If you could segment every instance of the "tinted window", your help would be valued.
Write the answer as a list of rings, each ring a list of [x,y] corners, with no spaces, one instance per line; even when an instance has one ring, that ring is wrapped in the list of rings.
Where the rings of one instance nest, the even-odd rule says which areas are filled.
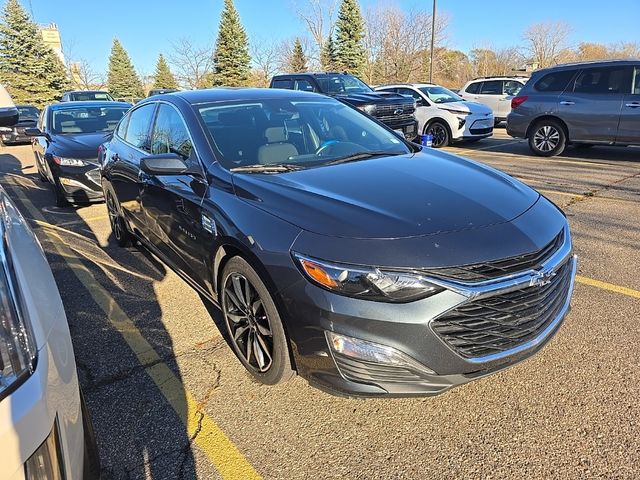
[[[397,87],[396,92],[402,95],[409,96],[420,102],[423,101],[422,97],[416,92],[410,89],[406,88],[398,88]]]
[[[120,138],[124,139],[126,135],[126,132],[130,115],[127,115],[122,119],[117,128],[116,132],[116,136],[120,137]]]
[[[316,77],[316,79],[323,93],[331,94],[366,93],[372,92],[372,89],[358,78],[351,75],[337,75],[333,76]]]
[[[605,94],[625,94],[630,92],[630,84],[631,70],[626,67],[611,67],[607,68],[592,68],[582,71],[575,81],[574,90],[575,93]]]
[[[187,160],[191,155],[193,147],[187,128],[178,112],[172,106],[165,104],[160,104],[157,115],[153,131],[151,147],[151,154],[175,153]]]
[[[31,120],[36,120],[38,117],[40,112],[37,108],[29,106],[24,106],[26,107],[17,107],[19,115],[19,119],[22,120],[28,119]]]
[[[576,73],[576,70],[563,70],[549,73],[536,82],[535,89],[542,92],[563,92]]]
[[[69,105],[62,108],[57,108],[52,111],[50,130],[56,134],[76,134],[106,132],[112,132],[128,108],[120,106],[111,107],[101,106],[90,106],[76,107],[71,103],[64,105]]]
[[[272,83],[272,88],[287,89],[291,89],[293,88],[292,81],[291,79],[274,79]]]
[[[143,150],[150,151],[150,145],[149,132],[155,105],[156,104],[147,104],[131,112],[126,131],[125,140],[132,145]]]
[[[501,80],[492,80],[483,82],[482,86],[479,93],[486,95],[502,95],[503,83]]]
[[[437,104],[449,103],[453,102],[462,101],[463,99],[455,93],[443,87],[439,86],[429,86],[420,88],[421,91],[433,102]]]
[[[297,90],[312,92],[314,91],[314,87],[312,83],[309,80],[305,79],[296,79],[294,89]]]
[[[466,90],[465,90],[467,93],[476,94],[478,93],[482,82],[474,82],[476,83],[471,83],[471,84],[467,86]]]
[[[640,94],[640,67],[635,67],[635,72],[633,84],[633,94],[638,95]]]
[[[70,98],[74,101],[111,101],[114,99],[106,92],[76,92],[72,94],[71,93]]]
[[[519,93],[523,86],[523,84],[517,81],[505,81],[504,84],[504,94],[511,96],[515,96]]]

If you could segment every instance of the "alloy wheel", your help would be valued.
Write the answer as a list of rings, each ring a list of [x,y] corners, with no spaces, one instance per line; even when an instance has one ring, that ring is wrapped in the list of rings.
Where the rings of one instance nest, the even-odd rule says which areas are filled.
[[[271,325],[263,301],[253,285],[246,277],[238,273],[230,273],[225,283],[223,293],[223,305],[225,320],[234,343],[247,365],[256,371],[262,373],[266,372],[270,369],[273,362],[273,335]]]
[[[550,152],[555,149],[558,145],[560,141],[560,133],[554,126],[548,125],[544,125],[535,132],[533,141],[536,148],[542,152]]]
[[[115,238],[120,242],[122,239],[122,235],[121,224],[119,218],[118,210],[113,196],[111,193],[107,193],[107,206],[109,219],[111,228]]]
[[[435,123],[427,128],[427,133],[432,135],[432,146],[435,148],[439,148],[446,145],[448,137],[448,134],[445,127],[439,123]]]

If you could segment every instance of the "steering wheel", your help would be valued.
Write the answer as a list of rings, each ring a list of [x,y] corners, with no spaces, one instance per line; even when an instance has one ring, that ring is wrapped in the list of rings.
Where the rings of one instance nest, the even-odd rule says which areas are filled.
[[[333,156],[338,155],[338,156],[347,155],[362,151],[362,146],[352,142],[345,141],[331,140],[326,141],[316,150],[315,155],[319,157],[323,156],[328,154]]]
[[[330,148],[334,145],[335,145],[339,142],[336,140],[328,140],[324,142],[323,142],[317,150],[316,149],[315,155],[318,156],[323,156],[326,152]]]

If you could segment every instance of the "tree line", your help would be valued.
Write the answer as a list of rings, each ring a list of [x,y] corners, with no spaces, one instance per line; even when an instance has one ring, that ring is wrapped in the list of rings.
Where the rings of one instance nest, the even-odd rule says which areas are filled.
[[[205,88],[215,86],[267,86],[272,75],[283,72],[303,72],[309,70],[344,71],[358,75],[370,84],[425,81],[430,70],[431,12],[423,9],[404,10],[386,2],[362,10],[358,0],[292,0],[303,28],[299,35],[285,40],[254,39],[251,43],[232,0],[225,0],[214,45],[197,45],[187,38],[176,39],[167,55],[159,54],[153,74],[145,76],[136,70],[126,50],[117,38],[113,41],[106,75],[96,72],[86,60],[76,59],[64,66],[56,54],[45,45],[37,26],[17,0],[6,0],[0,26],[0,81],[6,85],[16,102],[43,105],[56,100],[67,89],[107,88],[114,97],[130,100],[143,97],[147,88]],[[448,47],[449,16],[440,14],[435,21],[434,81],[452,87],[461,86],[469,79],[477,76],[508,75],[524,69],[542,68],[570,61],[640,57],[640,44],[631,42],[608,45],[586,42],[570,44],[571,27],[563,22],[548,22],[533,24],[523,32],[519,43],[508,48],[496,48],[490,45],[477,46],[467,53]]]

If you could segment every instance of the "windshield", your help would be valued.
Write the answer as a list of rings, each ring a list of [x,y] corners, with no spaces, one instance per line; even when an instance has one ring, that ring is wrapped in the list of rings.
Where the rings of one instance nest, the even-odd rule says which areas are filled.
[[[339,94],[362,93],[369,93],[373,91],[370,87],[356,77],[342,74],[342,75],[315,77],[318,83],[322,92],[328,94]]]
[[[113,101],[111,95],[106,92],[76,92],[70,95],[73,101]]]
[[[60,108],[52,110],[52,118],[50,123],[52,133],[59,134],[78,134],[104,132],[108,133],[113,131],[121,118],[128,109],[127,107],[119,106],[109,107],[105,106],[85,107],[72,107]]]
[[[35,107],[25,106],[27,107],[17,107],[19,114],[19,118],[20,120],[27,119],[37,119],[39,115],[39,110]]]
[[[216,155],[223,166],[229,169],[254,166],[283,165],[301,167],[321,166],[343,159],[351,158],[361,160],[376,155],[394,155],[410,153],[410,148],[393,133],[354,109],[332,99],[297,100],[271,99],[247,102],[219,103],[199,107],[199,112],[212,138],[217,150]]]
[[[459,96],[453,92],[443,87],[439,86],[429,86],[425,87],[421,87],[419,90],[425,94],[432,102],[437,104],[448,103],[454,102],[463,101],[462,97]]]

